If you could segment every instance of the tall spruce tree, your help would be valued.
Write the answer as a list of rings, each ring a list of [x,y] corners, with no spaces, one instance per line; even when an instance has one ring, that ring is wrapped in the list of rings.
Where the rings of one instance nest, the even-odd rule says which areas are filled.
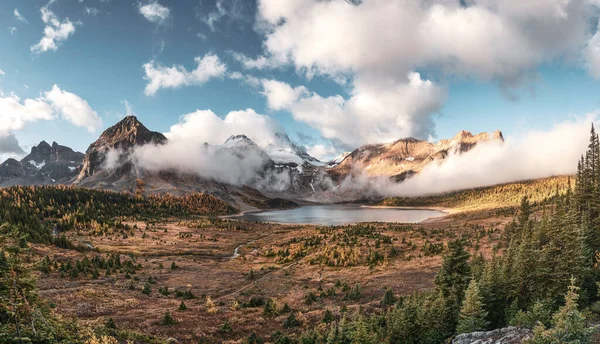
[[[464,300],[463,300],[461,308],[456,333],[468,333],[478,331],[485,330],[489,323],[486,319],[488,313],[485,309],[480,292],[479,285],[475,279],[472,279],[466,291]]]
[[[448,333],[452,334],[456,328],[461,303],[464,297],[465,291],[471,279],[471,273],[469,263],[469,253],[465,249],[463,240],[457,240],[449,243],[447,252],[444,256],[441,268],[435,278],[435,282],[444,300],[445,306],[445,325]]]

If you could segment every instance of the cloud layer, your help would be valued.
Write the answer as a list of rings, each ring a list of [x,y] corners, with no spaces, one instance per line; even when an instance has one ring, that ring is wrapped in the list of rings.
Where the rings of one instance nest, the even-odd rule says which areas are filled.
[[[589,138],[590,124],[597,118],[597,114],[593,113],[586,116],[555,124],[551,129],[545,131],[529,130],[507,138],[504,143],[493,141],[481,143],[466,153],[460,154],[452,154],[442,160],[435,161],[426,166],[420,173],[400,183],[395,183],[384,177],[369,177],[364,174],[357,173],[357,176],[350,177],[341,183],[338,192],[342,193],[369,194],[379,196],[417,196],[499,184],[513,181],[534,179],[558,175],[575,174],[579,157],[585,152]]]

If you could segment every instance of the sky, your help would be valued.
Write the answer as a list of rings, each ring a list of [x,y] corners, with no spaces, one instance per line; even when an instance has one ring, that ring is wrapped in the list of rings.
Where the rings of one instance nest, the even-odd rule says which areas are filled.
[[[285,0],[189,0],[167,1],[91,0],[2,0],[0,15],[0,158],[21,157],[42,140],[54,141],[82,152],[107,128],[128,114],[135,114],[149,129],[165,133],[170,138],[192,138],[199,143],[220,144],[228,135],[245,134],[261,145],[272,143],[275,132],[285,132],[319,159],[326,160],[364,144],[388,142],[407,136],[431,140],[453,137],[461,129],[475,133],[499,129],[508,137],[534,131],[552,130],[559,123],[595,114],[600,107],[600,38],[598,31],[599,0]]]

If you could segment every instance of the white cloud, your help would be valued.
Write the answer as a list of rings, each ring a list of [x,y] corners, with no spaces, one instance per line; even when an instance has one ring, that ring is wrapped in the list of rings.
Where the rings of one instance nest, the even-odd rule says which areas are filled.
[[[260,0],[259,5],[259,18],[267,28],[264,44],[267,54],[282,61],[290,61],[299,68],[323,74],[353,73],[371,76],[403,76],[416,68],[430,66],[442,68],[444,72],[472,75],[486,79],[492,78],[509,79],[518,78],[520,72],[548,59],[578,47],[587,39],[586,15],[587,3],[581,0],[569,1],[560,0],[534,1],[506,0],[502,1],[477,1],[467,7],[460,6],[458,2],[409,0],[405,1],[363,0],[358,5],[344,0],[320,1],[296,1]]]
[[[135,111],[134,113],[133,107],[130,103],[130,102],[126,100],[122,100],[121,102],[124,106],[125,108],[125,112],[123,116],[123,117],[128,116],[135,116]]]
[[[285,64],[286,60],[278,60],[272,56],[267,57],[263,56],[259,56],[256,58],[251,58],[241,53],[234,52],[233,56],[237,61],[241,63],[244,68],[249,69],[259,69],[257,70],[277,68]]]
[[[176,141],[191,141],[197,144],[201,144],[205,142],[215,145],[223,144],[230,136],[243,134],[247,136],[260,146],[265,147],[269,144],[276,142],[275,133],[282,131],[277,122],[265,115],[259,114],[250,108],[246,110],[236,111],[229,112],[223,119],[210,110],[200,110],[184,115],[180,118],[180,122],[172,126],[169,132],[164,134],[169,140]]]
[[[308,90],[303,86],[292,88],[289,84],[275,80],[262,79],[261,82],[263,89],[262,93],[267,99],[268,106],[272,109],[276,110],[287,109],[301,97],[308,94]]]
[[[102,127],[102,122],[97,113],[90,106],[87,101],[72,93],[62,90],[55,84],[50,91],[45,93],[44,99],[53,107],[55,111],[61,114],[62,118],[76,126],[85,128],[90,132],[94,132]]]
[[[145,73],[144,79],[149,81],[145,88],[145,94],[150,96],[155,94],[160,88],[177,88],[182,86],[197,85],[202,85],[212,78],[221,77],[225,74],[227,66],[219,60],[218,56],[212,54],[208,54],[203,57],[196,57],[195,60],[197,67],[189,73],[182,65],[175,65],[171,67],[166,67],[159,64],[154,61],[150,61],[143,66]]]
[[[148,21],[161,25],[166,23],[167,20],[170,16],[170,9],[166,7],[161,5],[157,1],[142,5],[142,3],[138,3],[138,9],[139,13],[143,15]]]
[[[270,160],[263,150],[250,146],[245,146],[242,140],[239,147],[233,144],[223,145],[231,135],[245,134],[259,146],[265,147],[277,140],[275,134],[280,129],[276,122],[267,116],[258,114],[251,109],[229,112],[223,119],[209,110],[199,110],[181,117],[180,122],[170,128],[169,132],[164,134],[170,139],[166,145],[148,145],[136,148],[133,155],[133,162],[139,167],[149,171],[162,171],[167,170],[182,173],[193,173],[204,178],[235,185],[249,185],[260,189],[281,190],[290,187],[290,175],[286,172],[279,172],[266,169]]]
[[[588,73],[595,78],[600,78],[600,32],[596,32],[588,42],[585,51],[585,56],[587,64]],[[600,29],[600,21],[598,26]]]
[[[87,15],[94,16],[98,15],[100,12],[97,8],[93,7],[85,7],[85,12]]]
[[[339,150],[331,144],[315,144],[307,147],[307,153],[321,161],[328,162],[339,154]]]
[[[54,119],[54,110],[51,105],[46,102],[42,97],[35,99],[26,99],[23,101],[17,96],[13,94],[6,96],[0,94],[0,122],[3,124],[0,127],[0,133],[8,133],[23,129],[26,124],[40,120],[50,120]]]
[[[403,137],[411,136],[426,137],[433,133],[433,115],[440,109],[446,94],[445,90],[427,80],[422,80],[418,73],[409,73],[407,81],[396,84],[389,83],[380,88],[373,84],[356,84],[350,98],[346,99],[339,94],[325,98],[315,93],[310,93],[303,87],[293,88],[285,83],[273,81],[263,83],[263,89],[270,107],[276,109],[288,109],[296,120],[307,123],[320,132],[323,137],[338,142],[346,149],[353,149],[362,144],[388,142]]]
[[[0,92],[0,124],[0,134],[5,136],[10,133],[21,130],[29,123],[44,120],[55,120],[58,114],[65,120],[79,127],[84,127],[91,131],[99,129],[101,125],[101,121],[96,112],[92,110],[88,103],[77,95],[62,90],[55,84],[50,91],[43,93],[39,98],[21,100],[16,94],[5,95]]]
[[[0,75],[5,75],[5,72],[4,71],[0,69]]]
[[[19,21],[23,22],[24,23],[28,23],[28,22],[21,14],[18,10],[19,9],[14,9],[13,14],[15,18]]]
[[[9,31],[12,36],[17,30],[17,28],[15,27],[11,27],[10,26]]]
[[[443,105],[446,93],[444,87],[421,77],[417,70],[427,69],[428,74],[442,80],[447,76],[471,77],[500,84],[504,88],[517,86],[531,78],[539,64],[564,57],[567,61],[580,61],[581,48],[588,44],[588,65],[592,74],[600,61],[598,43],[593,39],[587,43],[594,32],[587,22],[598,10],[592,2],[585,0],[503,0],[474,0],[462,7],[458,1],[436,0],[429,1],[411,0],[400,1],[372,0],[355,1],[339,0],[324,1],[314,0],[258,0],[257,31],[264,34],[263,53],[256,58],[234,53],[234,57],[246,68],[264,69],[292,65],[309,79],[316,75],[326,76],[349,88],[349,97],[339,95],[325,98],[316,94],[300,98],[288,108],[297,120],[306,122],[320,131],[323,136],[343,143],[347,149],[357,144],[394,140],[406,135],[424,138],[435,134],[433,118]]]
[[[61,22],[58,18],[48,7],[52,4],[52,0],[49,4],[41,8],[41,14],[42,20],[46,25],[44,29],[44,35],[38,43],[30,47],[30,50],[35,53],[42,53],[51,50],[56,51],[62,42],[67,40],[75,31],[75,24],[67,18]]]

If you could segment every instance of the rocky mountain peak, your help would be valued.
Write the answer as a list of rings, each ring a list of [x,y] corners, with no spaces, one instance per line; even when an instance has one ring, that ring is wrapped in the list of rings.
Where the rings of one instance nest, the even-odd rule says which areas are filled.
[[[29,155],[31,158],[37,161],[36,159],[43,159],[48,157],[51,155],[52,147],[45,141],[41,141],[37,146],[33,146]]]
[[[130,148],[137,146],[148,144],[165,144],[168,140],[162,133],[150,131],[134,116],[127,116],[120,121],[103,132],[98,140],[91,144],[86,152],[81,171],[77,179],[78,182],[92,175],[103,167],[106,157],[108,151],[116,149],[120,151],[122,155],[127,155]],[[129,164],[125,164],[122,169],[123,174],[130,167]]]
[[[163,134],[157,132],[153,132],[148,129],[134,116],[127,116],[121,120],[121,121],[107,129],[102,133],[100,137],[95,143],[113,148],[118,148],[124,146],[142,145],[147,143],[162,144],[166,143],[167,139]]]
[[[232,135],[226,140],[224,144],[225,146],[244,145],[256,145],[250,138],[245,135],[241,134],[239,135]]]

